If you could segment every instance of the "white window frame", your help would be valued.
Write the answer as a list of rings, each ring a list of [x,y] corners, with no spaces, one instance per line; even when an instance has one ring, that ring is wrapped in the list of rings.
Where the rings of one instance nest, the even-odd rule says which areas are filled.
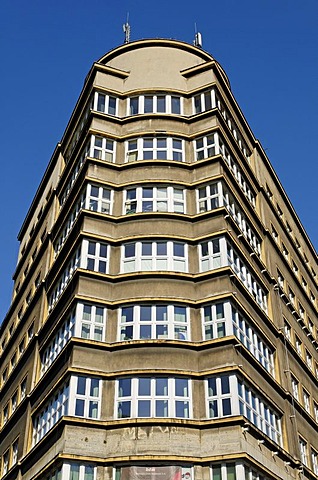
[[[93,96],[93,110],[110,115],[114,116],[118,116],[118,98],[114,95],[109,94],[107,93],[96,91]],[[104,97],[104,108],[98,108],[99,99],[100,97]],[[114,112],[110,111],[111,110],[110,103],[111,99],[115,100],[115,108]]]
[[[235,375],[230,375],[226,373],[218,376],[212,376],[206,379],[205,383],[206,395],[205,393],[206,400],[206,404],[207,418],[211,419],[220,418],[231,416],[235,415],[237,407],[236,407],[234,399],[236,395],[237,389],[237,381]],[[223,385],[222,379],[224,379],[228,387],[228,391],[222,392]],[[224,414],[225,407],[226,403],[230,408],[230,413]],[[212,394],[211,388],[208,385],[212,384],[215,390]],[[215,412],[211,405],[215,406]]]
[[[89,183],[86,188],[86,199],[84,208],[88,210],[110,215],[112,214],[113,196],[114,193],[113,190],[104,186]],[[94,190],[97,190],[97,193],[95,194]],[[105,196],[106,193],[109,196]]]
[[[70,394],[71,400],[69,410],[69,414],[78,417],[96,419],[100,419],[101,408],[102,380],[97,378],[93,378],[80,375],[76,376],[72,376],[70,382]],[[80,379],[85,381],[85,392],[83,393],[78,392],[79,382]],[[81,404],[83,405],[83,414],[79,414],[77,411],[77,405]],[[91,390],[94,384],[97,389],[97,395],[93,394]],[[96,414],[93,415],[90,413],[92,406],[95,406]]]
[[[100,273],[107,274],[109,267],[110,249],[110,245],[106,243],[102,242],[98,242],[93,240],[83,239],[82,244],[81,264],[80,266],[85,269]],[[89,251],[94,248],[94,253]],[[106,249],[105,255],[103,254]]]
[[[298,401],[299,401],[299,382],[291,373],[291,388],[293,397]]]
[[[203,186],[201,186],[196,189],[197,209],[197,213],[201,213],[211,211],[215,209],[223,206],[223,185],[221,181],[216,181],[218,182],[213,182]]]
[[[306,440],[299,436],[299,446],[300,460],[304,465],[308,467],[308,446]]]
[[[126,273],[138,271],[167,271],[188,272],[188,245],[183,242],[164,240],[153,241],[149,240],[149,241],[128,242],[122,245],[122,253],[121,272]],[[174,255],[174,245],[182,245],[184,250],[184,255],[182,256]],[[158,247],[159,244],[166,244],[166,253],[157,255]],[[125,257],[125,250],[129,245],[134,252],[134,255],[130,257]],[[152,251],[149,255],[143,254],[143,245],[151,245],[150,250]]]
[[[311,446],[311,454],[312,468],[315,474],[318,476],[318,452],[314,449]]]
[[[123,213],[124,215],[128,214],[146,212],[170,212],[183,214],[186,213],[185,202],[186,190],[181,187],[173,186],[155,186],[151,185],[149,186],[138,186],[127,189],[124,192],[124,202]],[[152,190],[152,196],[145,196],[145,192]],[[182,192],[181,198],[176,196],[176,192]]]
[[[233,335],[233,331],[231,317],[232,307],[230,301],[219,301],[205,306],[201,308],[202,328],[202,338],[205,340],[210,340],[227,336]]]
[[[226,241],[224,237],[216,237],[200,243],[198,246],[199,252],[199,258],[200,272],[205,272],[219,268],[220,268],[226,265],[226,256],[225,252],[226,248]]]
[[[302,387],[303,405],[305,410],[310,414],[311,414],[311,402],[310,395],[304,387]]]
[[[100,305],[90,303],[86,302],[79,302],[76,307],[76,314],[75,335],[78,337],[88,339],[90,340],[103,341],[105,340],[106,321],[106,314],[107,316],[106,308]],[[88,312],[90,309],[89,318],[88,316]]]
[[[196,94],[192,97],[192,106],[193,114],[195,115],[212,109],[216,108],[216,102],[215,91],[216,90],[212,89],[210,90],[206,90],[203,92]]]
[[[130,380],[130,395],[120,396],[120,378],[116,382],[116,394],[115,405],[116,403],[115,414],[116,418],[138,418],[138,410],[139,402],[147,402],[150,407],[150,416],[142,418],[192,418],[192,390],[191,381],[189,378],[181,377],[131,377],[125,380]],[[138,380],[142,380],[147,378],[150,382],[150,395],[140,394],[138,392],[140,384]],[[130,416],[120,417],[119,412],[120,404],[124,402],[130,402]],[[178,380],[187,382],[187,395],[177,395],[177,384]],[[160,395],[156,394],[157,379],[159,384],[161,380],[165,380],[167,385],[167,393]],[[165,404],[167,415],[156,415],[156,402],[166,403]],[[180,402],[188,405],[185,408],[188,413],[188,415],[183,416],[177,415],[177,404]]]
[[[152,160],[162,160],[183,162],[185,161],[184,140],[178,137],[168,137],[163,136],[159,137],[141,137],[127,140],[125,143],[125,149],[126,153],[125,156],[126,162],[138,161],[143,160],[147,161]],[[181,147],[176,145],[176,142],[181,143]]]
[[[127,105],[127,116],[136,115],[147,113],[168,114],[179,115],[183,115],[183,97],[176,95],[157,92],[159,93],[154,94],[134,95],[128,98]],[[165,108],[163,111],[159,111],[158,106],[158,97],[165,97]],[[145,97],[152,97],[152,109],[146,112],[145,103]],[[179,103],[179,112],[175,112],[173,106],[173,99],[178,97]],[[133,100],[138,102],[137,112],[132,112],[131,104]]]
[[[118,310],[118,341],[135,340],[171,339],[173,340],[190,341],[190,316],[189,307],[181,305],[172,305],[164,304],[152,305],[146,304],[144,305],[128,305],[124,306]],[[150,310],[150,318],[146,321],[142,320],[142,312],[143,306]],[[178,308],[183,308],[185,315],[185,322],[181,321],[176,318]],[[166,307],[165,319],[157,320],[160,307]],[[132,320],[123,320],[126,308],[132,316]],[[151,333],[147,335],[142,334],[143,328],[141,327],[145,327],[145,331]],[[133,333],[124,335],[127,329]],[[160,330],[163,333],[159,334]]]
[[[102,160],[109,163],[115,163],[116,142],[112,139],[105,137],[101,135],[96,135],[92,134],[90,138],[88,152],[88,156]]]

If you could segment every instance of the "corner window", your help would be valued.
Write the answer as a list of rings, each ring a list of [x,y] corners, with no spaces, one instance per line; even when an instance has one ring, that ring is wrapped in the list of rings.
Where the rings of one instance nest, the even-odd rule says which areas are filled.
[[[183,272],[187,271],[187,245],[181,242],[165,241],[158,241],[154,242],[150,241],[142,241],[144,242],[129,243],[122,245],[122,272],[145,271],[154,271],[158,270],[167,271],[176,271]]]
[[[125,214],[144,212],[165,212],[184,213],[185,209],[185,202],[184,195],[185,191],[183,189],[174,187],[137,187],[126,190],[126,197],[124,209]]]
[[[116,97],[106,94],[100,92],[96,92],[94,93],[93,104],[93,109],[97,111],[111,115],[117,115],[117,106],[118,100]]]

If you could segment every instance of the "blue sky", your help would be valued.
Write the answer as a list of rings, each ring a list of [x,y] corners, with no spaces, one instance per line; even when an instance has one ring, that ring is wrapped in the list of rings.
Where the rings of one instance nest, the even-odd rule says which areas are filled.
[[[233,92],[257,138],[261,141],[314,246],[318,246],[318,225],[316,209],[316,196],[318,172],[318,157],[316,144],[318,121],[318,0],[224,0],[220,2],[175,0],[155,2],[142,0],[114,2],[103,0],[2,0],[0,8],[0,49],[2,72],[0,83],[1,125],[1,164],[0,215],[2,228],[0,239],[0,323],[8,309],[13,285],[12,278],[18,250],[17,234],[56,144],[60,140],[91,64],[106,52],[123,42],[122,26],[129,11],[131,28],[131,40],[154,37],[171,38],[193,42],[195,21],[203,37],[203,47],[219,61],[229,76]]]

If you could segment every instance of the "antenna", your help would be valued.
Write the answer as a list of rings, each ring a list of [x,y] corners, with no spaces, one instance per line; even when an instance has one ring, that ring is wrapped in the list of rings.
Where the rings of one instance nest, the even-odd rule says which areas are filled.
[[[197,26],[195,21],[195,39],[194,37],[193,45],[197,47],[202,48],[202,37],[201,33],[197,31]]]
[[[126,44],[130,42],[130,31],[131,29],[129,23],[129,12],[127,12],[127,19],[125,24],[123,24],[123,30],[125,34],[125,36],[124,43]]]

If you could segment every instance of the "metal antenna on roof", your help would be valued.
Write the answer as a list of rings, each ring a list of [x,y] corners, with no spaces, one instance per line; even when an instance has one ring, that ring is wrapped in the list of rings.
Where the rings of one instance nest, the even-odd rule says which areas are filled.
[[[125,36],[124,43],[126,44],[130,42],[130,31],[131,29],[129,23],[129,12],[127,12],[127,19],[125,24],[123,24],[123,30],[125,34]]]
[[[194,40],[193,45],[197,47],[202,48],[202,36],[200,32],[197,32],[197,26],[195,21],[195,36]]]

